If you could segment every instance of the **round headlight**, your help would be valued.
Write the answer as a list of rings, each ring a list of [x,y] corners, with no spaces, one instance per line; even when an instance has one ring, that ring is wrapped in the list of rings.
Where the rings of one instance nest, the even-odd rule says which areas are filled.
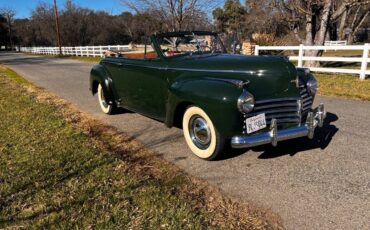
[[[239,98],[237,102],[237,106],[240,112],[244,113],[248,113],[252,111],[254,107],[255,103],[254,96],[247,91],[245,89]]]
[[[315,77],[311,75],[308,79],[306,84],[307,88],[308,91],[311,96],[315,96],[318,88],[318,83]]]

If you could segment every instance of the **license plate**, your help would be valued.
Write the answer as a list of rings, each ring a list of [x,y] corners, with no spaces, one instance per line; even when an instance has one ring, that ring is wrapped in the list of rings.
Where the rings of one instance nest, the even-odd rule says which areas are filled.
[[[266,124],[265,113],[263,113],[256,116],[251,117],[246,119],[246,123],[247,133],[249,134],[257,131],[262,129],[266,127]]]

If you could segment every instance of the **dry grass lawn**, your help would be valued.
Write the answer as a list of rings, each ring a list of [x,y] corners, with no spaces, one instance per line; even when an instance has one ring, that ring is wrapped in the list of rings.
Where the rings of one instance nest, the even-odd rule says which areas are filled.
[[[282,229],[280,219],[274,214],[251,205],[242,205],[225,196],[217,189],[184,173],[173,165],[161,159],[130,137],[78,111],[67,102],[39,88],[35,87],[11,70],[1,66],[0,71],[0,186],[0,229],[91,229],[95,228],[114,229]]]
[[[319,84],[319,95],[332,96],[340,96],[352,99],[370,100],[370,79],[365,80],[361,81],[358,77],[352,75],[334,74],[315,74],[318,80]]]

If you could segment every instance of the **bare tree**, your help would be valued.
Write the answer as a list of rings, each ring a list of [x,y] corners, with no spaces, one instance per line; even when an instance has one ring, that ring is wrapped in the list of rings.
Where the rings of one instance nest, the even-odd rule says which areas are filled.
[[[5,7],[0,9],[0,14],[4,17],[6,18],[8,26],[9,36],[9,41],[10,43],[11,49],[12,51],[14,47],[13,40],[12,29],[12,25],[15,14],[15,10],[9,7]]]
[[[55,45],[55,30],[54,26],[55,26],[54,22],[53,9],[52,5],[45,3],[40,2],[32,12],[31,20],[30,25],[32,29],[33,33],[32,37],[32,43],[35,45],[44,46]]]
[[[343,0],[338,7],[335,7],[336,0],[277,0],[276,2],[280,8],[288,15],[287,19],[291,25],[297,40],[306,45],[323,45],[328,34],[329,30],[329,24],[337,20],[345,13],[349,10],[355,7],[362,7],[370,2],[369,0]],[[307,51],[305,55],[310,56],[320,56],[323,52],[318,50]],[[318,66],[320,62],[312,61],[308,61],[304,64],[307,66]],[[300,33],[301,27],[303,25],[305,33],[303,38]]]
[[[361,26],[362,26],[369,15],[370,11],[370,3],[366,8],[361,6],[357,6],[355,10],[355,14],[353,16],[349,21],[347,28],[349,32],[347,40],[349,44],[352,44],[354,41],[354,37],[357,33]]]
[[[209,12],[209,10],[214,8],[222,2],[221,0],[134,0],[122,0],[122,4],[126,5],[138,13],[150,12],[166,23],[166,30],[182,30],[187,29],[194,23],[198,21],[193,19],[203,19],[204,14],[200,12]]]

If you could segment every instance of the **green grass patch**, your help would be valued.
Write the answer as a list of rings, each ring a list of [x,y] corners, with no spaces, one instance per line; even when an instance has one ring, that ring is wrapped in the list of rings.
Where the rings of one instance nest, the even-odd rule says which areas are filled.
[[[61,55],[57,55],[59,56],[54,56],[58,58],[63,58],[77,60],[87,62],[91,62],[96,63],[100,62],[101,59],[102,61],[102,57],[93,57],[81,56],[77,56]]]
[[[166,162],[155,158],[151,160],[146,150],[132,143],[132,139],[123,139],[103,130],[99,132],[94,125],[83,130],[77,123],[82,119],[72,112],[68,119],[61,106],[54,104],[52,98],[40,99],[40,93],[29,89],[32,85],[11,70],[0,67],[0,113],[2,118],[0,124],[0,228],[43,229],[57,228],[68,229],[88,229],[92,228],[117,229],[216,229],[224,228],[257,229],[271,229],[278,225],[271,225],[269,221],[260,216],[262,212],[240,206],[221,196],[206,189],[205,184],[201,190],[185,175]],[[210,202],[206,194],[210,194],[214,203]],[[118,144],[118,148],[104,147]]]
[[[176,194],[172,194],[173,188],[177,187],[181,180],[160,181],[146,177],[140,177],[125,170],[124,165],[112,155],[102,151],[93,146],[86,135],[72,128],[52,106],[38,103],[18,87],[2,76],[0,80],[0,109],[2,116],[0,127],[0,227],[10,227],[21,226],[43,228],[54,226],[70,229],[78,227],[86,229],[90,227],[107,228],[122,226],[137,228],[157,228],[161,225],[176,228],[200,228],[205,222],[202,212],[193,207],[194,202]]]
[[[366,100],[370,100],[370,79],[364,80],[359,80],[358,76],[339,74],[336,75],[332,74],[327,74],[315,73],[315,77],[316,76],[319,83],[319,94],[329,96],[343,96],[348,98]]]
[[[28,84],[28,81],[23,78],[24,77],[19,76],[16,72],[9,68],[5,68],[1,66],[0,67],[0,74],[1,74],[8,77],[9,78],[13,80],[19,84],[21,85],[25,85]]]
[[[323,56],[332,57],[362,57],[363,53],[363,51],[361,50],[336,50],[338,51],[333,50],[329,50],[325,52],[323,52]]]

